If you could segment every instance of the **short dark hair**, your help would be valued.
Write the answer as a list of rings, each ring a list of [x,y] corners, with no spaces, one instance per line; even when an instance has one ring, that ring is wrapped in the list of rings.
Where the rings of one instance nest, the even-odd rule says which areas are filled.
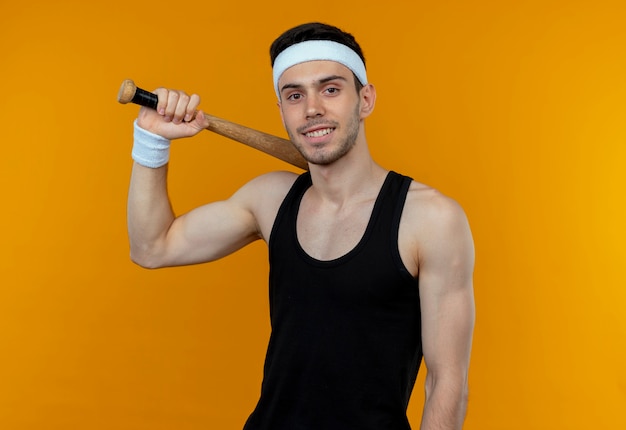
[[[352,34],[346,32],[334,26],[328,24],[317,22],[303,24],[292,28],[286,31],[273,41],[270,47],[270,56],[272,68],[278,55],[287,48],[298,43],[311,40],[328,40],[343,44],[353,50],[361,59],[365,66],[365,58],[361,48]],[[363,86],[356,76],[354,76],[357,93]]]

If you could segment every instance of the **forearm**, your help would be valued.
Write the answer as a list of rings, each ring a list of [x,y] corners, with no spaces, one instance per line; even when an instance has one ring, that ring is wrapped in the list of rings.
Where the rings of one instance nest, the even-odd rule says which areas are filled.
[[[157,267],[158,247],[165,239],[167,232],[175,217],[170,202],[167,191],[167,165],[157,168],[150,168],[134,163],[129,190],[127,212],[127,218],[131,256],[132,260],[145,267]]]
[[[426,391],[426,397],[420,430],[462,430],[466,412],[468,394],[466,381],[448,382],[439,381],[438,383],[434,383],[427,378]]]

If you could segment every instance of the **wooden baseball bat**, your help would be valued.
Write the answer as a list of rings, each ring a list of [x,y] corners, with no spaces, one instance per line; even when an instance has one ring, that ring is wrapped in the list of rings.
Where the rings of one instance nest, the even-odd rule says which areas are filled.
[[[209,120],[209,125],[206,129],[249,146],[302,169],[307,170],[308,166],[306,161],[289,140],[285,139],[234,123],[230,121],[209,115],[205,113],[205,117]],[[156,109],[158,99],[155,94],[137,87],[132,80],[126,79],[122,84],[118,93],[118,102],[123,104],[132,103],[151,108]]]

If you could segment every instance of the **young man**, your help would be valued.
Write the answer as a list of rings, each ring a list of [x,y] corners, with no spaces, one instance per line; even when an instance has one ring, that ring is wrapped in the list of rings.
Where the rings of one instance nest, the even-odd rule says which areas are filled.
[[[473,241],[464,212],[453,200],[426,186],[379,166],[370,156],[363,121],[372,113],[377,95],[374,86],[368,82],[362,50],[351,35],[331,26],[312,22],[287,31],[276,40],[270,49],[281,118],[292,142],[309,163],[309,171],[299,176],[289,172],[272,172],[251,180],[227,200],[208,204],[175,218],[166,191],[167,162],[170,140],[193,136],[209,125],[201,111],[193,118],[200,97],[162,88],[156,90],[159,100],[157,110],[141,109],[135,125],[134,164],[129,193],[128,221],[132,260],[150,268],[208,262],[219,259],[256,240],[268,242],[270,261],[270,306],[272,330],[266,358],[261,396],[244,429],[290,430],[410,429],[405,410],[423,357],[427,370],[422,429],[461,429],[465,416],[468,388],[468,370],[474,321],[472,274],[474,261]]]

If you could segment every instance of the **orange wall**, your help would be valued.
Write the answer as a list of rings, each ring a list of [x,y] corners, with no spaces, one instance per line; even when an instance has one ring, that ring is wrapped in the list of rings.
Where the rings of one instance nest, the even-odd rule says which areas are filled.
[[[466,429],[614,429],[626,427],[626,341],[624,253],[625,230],[626,96],[626,7],[622,1],[350,1],[329,3],[265,2],[66,1],[3,2],[0,11],[2,157],[0,163],[2,245],[0,257],[0,427],[4,429],[240,429],[257,398],[268,331],[265,246],[259,243],[215,264],[145,272],[129,261],[125,225],[125,207],[135,106],[118,106],[115,95],[122,80],[129,77],[148,89],[163,85],[200,93],[206,111],[284,137],[273,94],[267,49],[274,37],[290,26],[310,20],[328,21],[352,32],[361,41],[368,59],[370,80],[377,85],[379,100],[367,127],[372,152],[382,164],[427,183],[456,198],[465,207],[473,228],[477,252],[475,282],[478,313],[471,373],[471,394]],[[204,132],[195,139],[176,143],[172,156],[170,191],[178,213],[229,194],[256,174],[289,166],[223,138]],[[416,387],[409,418],[418,429],[423,389]]]

